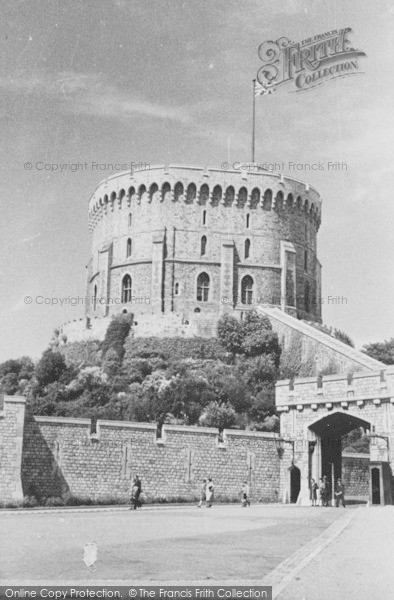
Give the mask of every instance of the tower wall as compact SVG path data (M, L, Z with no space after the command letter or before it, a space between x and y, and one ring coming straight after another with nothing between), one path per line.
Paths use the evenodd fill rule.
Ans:
M215 314L240 311L260 303L280 306L299 316L317 320L321 319L320 265L316 254L316 238L321 216L321 200L316 190L301 182L265 171L232 171L173 166L169 167L153 167L133 173L115 175L99 185L89 202L89 227L92 234L92 255L89 263L87 317L117 314L126 310L135 314L179 313L187 320L196 312ZM209 278L208 292L198 296L198 276L205 272ZM133 285L128 302L122 292L122 283L128 274ZM251 293L242 290L244 277L248 277Z

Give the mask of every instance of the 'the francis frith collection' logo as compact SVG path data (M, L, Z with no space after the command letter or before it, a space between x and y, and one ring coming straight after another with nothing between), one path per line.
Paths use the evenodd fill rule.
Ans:
M301 91L313 88L331 79L360 73L358 59L367 55L352 46L348 38L351 28L335 30L295 43L284 37L275 41L266 41L259 46L258 54L263 64L257 72L256 92L261 92L257 95L271 93L284 86L294 84L296 89L288 91Z

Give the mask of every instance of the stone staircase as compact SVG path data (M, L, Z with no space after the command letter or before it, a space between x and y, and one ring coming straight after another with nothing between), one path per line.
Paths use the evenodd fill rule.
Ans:
M266 316L272 320L277 321L283 325L299 332L331 350L342 355L356 363L366 370L379 371L388 367L387 365L370 357L364 353L352 347L304 322L297 319L291 316L277 308L262 306L256 308L258 313Z

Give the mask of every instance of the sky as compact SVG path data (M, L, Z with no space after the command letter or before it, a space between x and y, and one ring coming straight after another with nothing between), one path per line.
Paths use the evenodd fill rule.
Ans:
M296 163L297 171L285 168L283 173L308 182L319 190L323 201L322 222L318 237L318 257L323 266L323 319L326 324L348 332L357 346L394 337L394 281L393 274L394 240L394 155L394 79L392 75L394 9L389 0L363 1L282 0L278 2L258 0L3 0L1 25L0 114L1 121L0 166L0 361L25 355L37 357L44 351L55 327L68 320L83 317L84 305L70 306L70 301L85 296L86 266L89 259L88 200L99 182L116 171L93 167L93 162L101 165L136 162L219 167L223 161L250 161L252 82L261 64L257 51L262 42L286 37L295 42L335 29L351 27L350 42L367 55L357 76L334 79L309 91L294 93L285 90L256 99L256 162ZM334 172L326 167L329 161L344 163L347 167ZM66 165L74 163L87 163L88 167L73 172ZM322 170L308 171L304 164L323 164ZM42 298L57 298L58 305L44 305ZM337 304L328 304L328 296L341 298ZM44 169L42 165L58 165L54 171ZM31 296L34 302L25 304L24 297Z

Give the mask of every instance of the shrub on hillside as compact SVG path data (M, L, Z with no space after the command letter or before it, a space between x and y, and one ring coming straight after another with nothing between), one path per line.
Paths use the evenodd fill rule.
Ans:
M85 340L87 341L74 342L59 346L59 351L65 358L66 363L68 366L73 365L81 367L97 366L101 364L101 349L102 343L97 340Z
M354 348L356 346L355 345L352 339L347 333L337 329L334 329L334 337L347 345Z
M102 357L103 360L109 349L114 350L122 361L125 352L124 345L126 339L130 331L133 320L133 315L128 313L129 314L124 314L113 317L106 331L105 337L102 346Z
M124 365L127 366L129 360L137 358L150 359L161 359L165 361L175 361L189 358L198 359L220 359L225 357L225 353L219 341L215 338L183 338L179 337L167 338L148 337L146 338L129 338L126 341L125 348Z
M68 369L63 355L58 352L53 352L50 348L44 352L35 369L35 376L40 387L44 387L49 384L60 380L63 373Z

